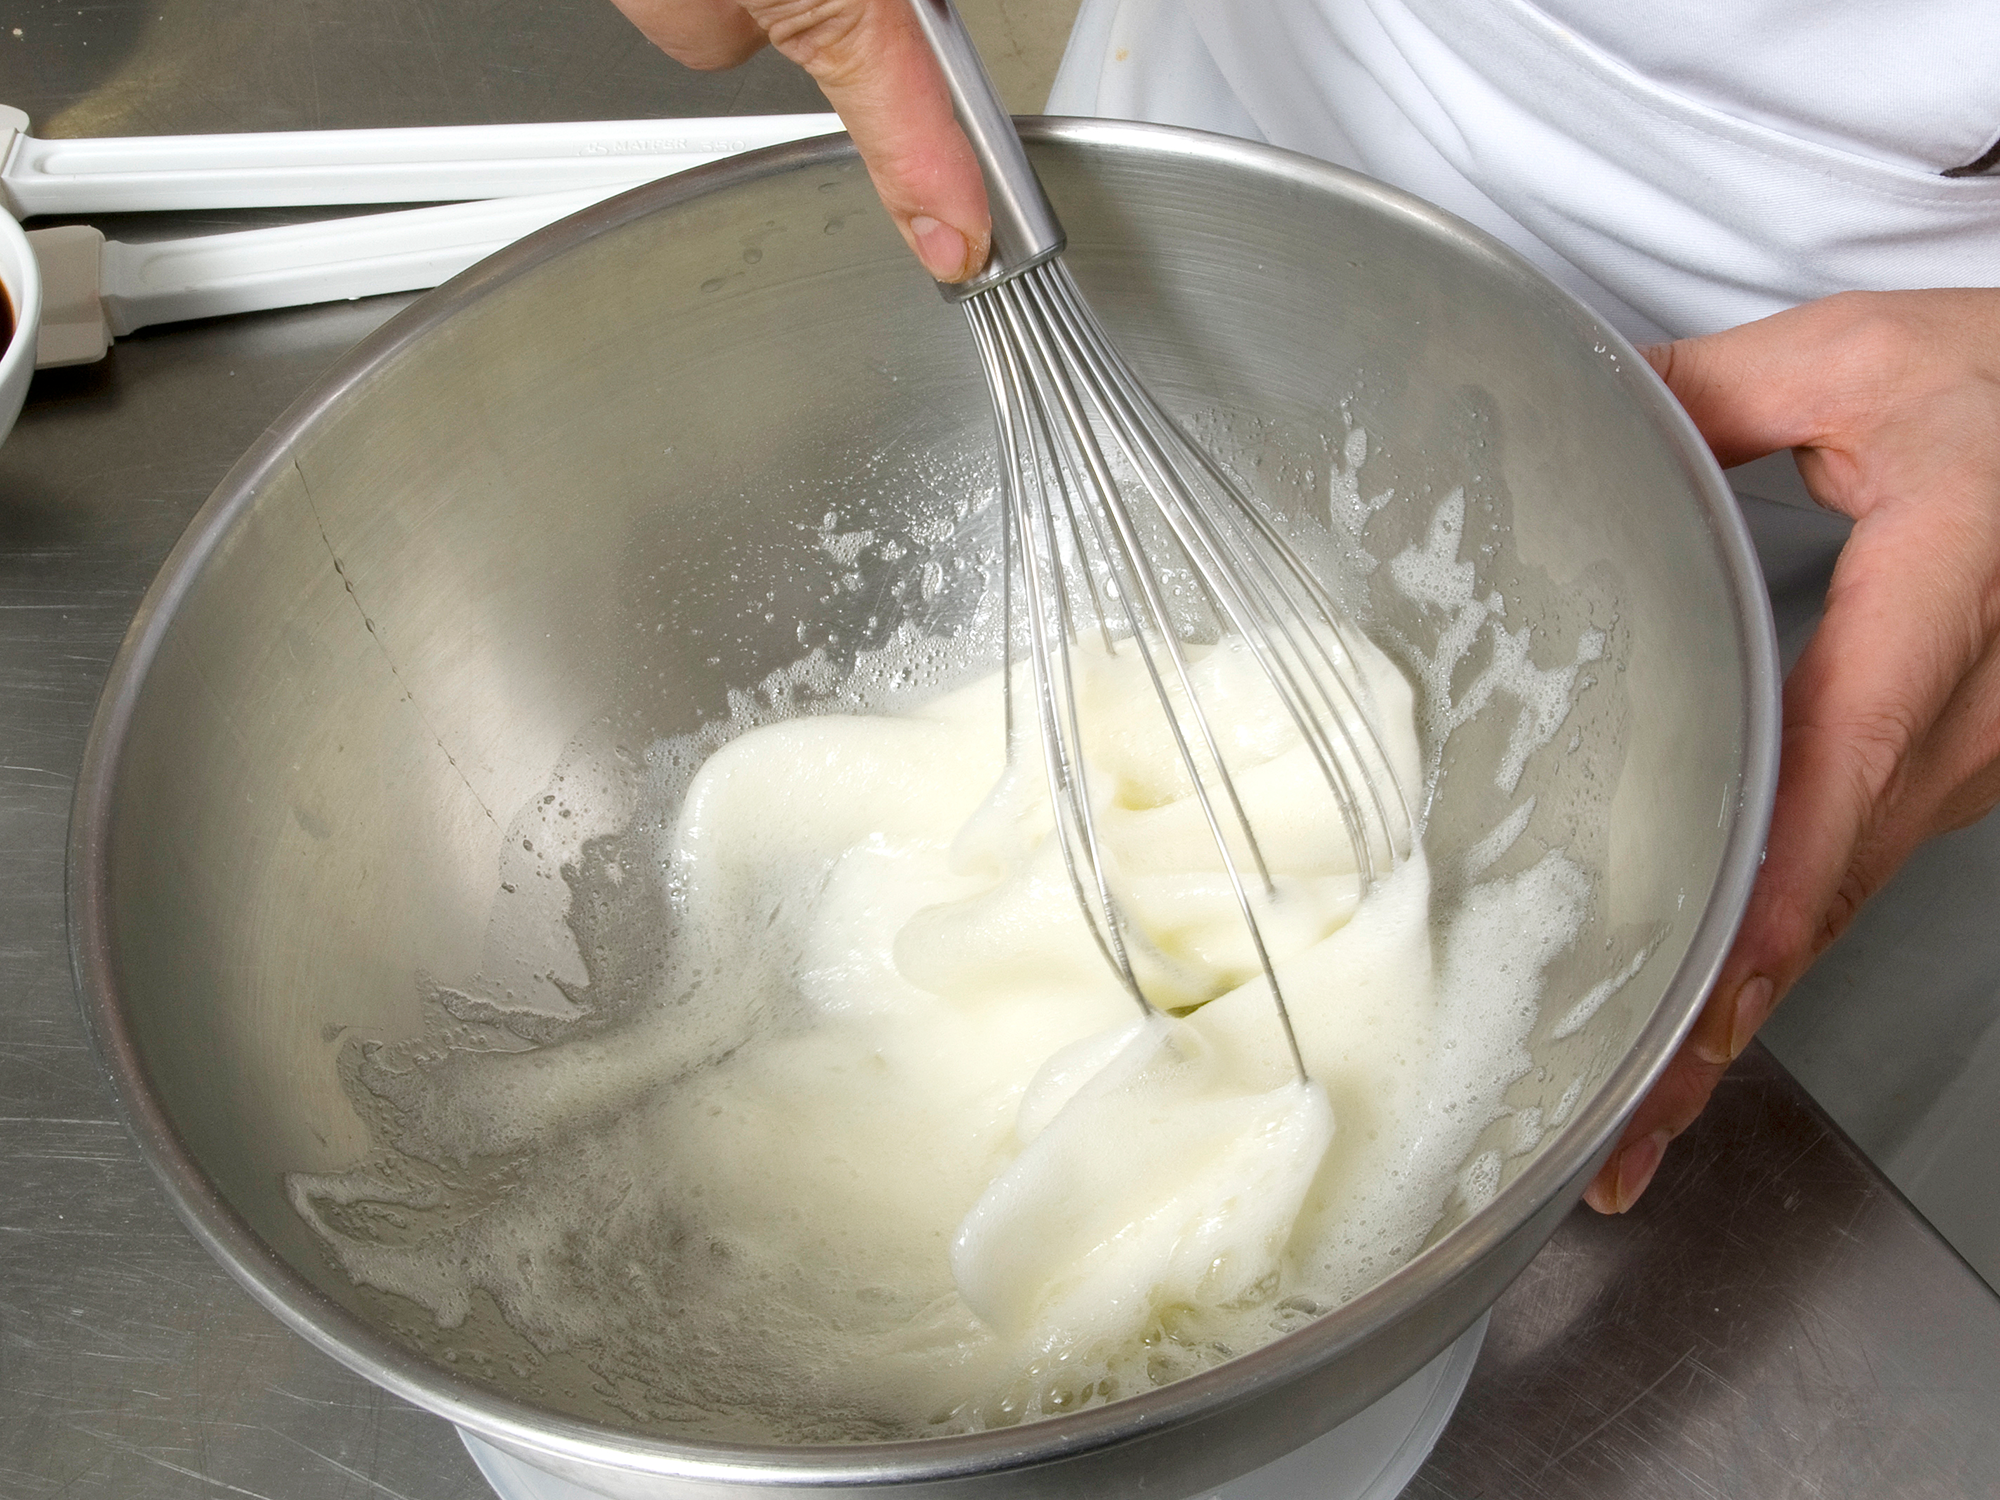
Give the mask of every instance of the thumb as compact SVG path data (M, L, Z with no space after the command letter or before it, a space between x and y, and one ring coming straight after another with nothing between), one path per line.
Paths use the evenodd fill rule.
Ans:
M1800 337L1807 309L1794 309L1718 333L1646 347L1641 353L1691 417L1720 464L1727 468L1784 449L1810 445L1819 435L1813 395L1826 373L1812 369L1807 341Z
M705 70L732 67L748 59L766 44L763 32L736 0L613 0L616 5L656 47L688 67Z
M850 131L881 199L906 242L935 279L961 282L985 267L992 227L984 182L970 146L955 119L944 79L907 0L743 0L745 9L768 34L772 45L811 74Z

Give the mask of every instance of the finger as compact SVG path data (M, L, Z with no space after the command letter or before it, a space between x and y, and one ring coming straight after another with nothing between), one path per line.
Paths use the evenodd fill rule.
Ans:
M1927 788L1945 784L1924 773L1921 751L1930 727L1968 687L1960 686L1985 650L1977 618L1956 618L1946 600L1964 596L1932 537L1905 512L1862 522L1837 566L1825 619L1788 681L1780 775L1765 857L1733 947L1686 1043L1638 1109L1585 1196L1601 1212L1624 1212L1642 1195L1671 1140L1694 1121L1717 1083L1795 980L1929 830L1929 808L1909 818L1884 818L1903 786L1918 788L1917 804L1932 800ZM1984 765L1988 728L1955 752L1968 766Z
M1995 639L1972 674L1956 689L1909 780L1931 793L1922 799L1908 798L1897 809L1888 834L1911 848L1932 833L1965 827L1987 815L2000 801L2000 638ZM1884 849L1883 857L1893 857L1894 849Z
M1684 1045L1635 1111L1620 1136L1620 1142L1584 1193L1585 1201L1601 1213L1623 1213L1633 1206L1649 1185L1671 1141L1697 1118L1728 1066L1707 1060Z
M1848 450L1858 431L1878 426L1915 372L1920 377L1929 346L1910 335L1907 313L1879 294L1847 293L1790 309L1723 332L1646 348L1642 353L1690 415L1720 463L1727 468L1784 449Z
M1641 351L1695 423L1720 464L1727 467L1812 441L1815 425L1805 415L1796 397L1800 372L1792 367L1800 357L1797 343L1787 337L1786 313L1714 335L1651 346Z
M1684 1046L1634 1115L1585 1197L1603 1211L1623 1211L1644 1191L1670 1139L1687 1125L1793 981L1926 836L1984 815L2000 797L2000 512L1993 336L2000 302L1991 291L1840 295L1717 335L1645 351L1724 464L1791 447L1814 497L1858 521L1835 572L1824 621L1786 685L1784 752L1766 855L1735 942Z
M953 114L945 81L906 0L746 0L749 11L768 33L772 44L811 73L850 131L892 220L925 267L940 281L961 281L986 264L991 230L984 182L970 147Z
M763 30L737 0L613 0L617 6L651 42L683 65L704 70L726 69L747 60L766 44Z
M1983 763L1971 759L1993 734L1990 724L1959 727L1947 711L1958 696L1983 692L1977 673L1992 634L1988 557L2000 556L2000 535L1987 504L1968 508L1976 524L1962 535L1940 534L1940 516L1956 497L1940 494L1929 510L1883 508L1858 523L1834 571L1823 620L1786 684L1782 768L1764 864L1723 979L1724 988L1755 974L1767 975L1781 994L1876 888L1878 859L1859 859L1865 847L1889 841L1904 854L1929 827L1901 829L1907 823L1925 824L1950 787L1934 775L1933 754L1969 734L1953 779ZM1754 1027L1738 1028L1728 1056L1740 1051Z

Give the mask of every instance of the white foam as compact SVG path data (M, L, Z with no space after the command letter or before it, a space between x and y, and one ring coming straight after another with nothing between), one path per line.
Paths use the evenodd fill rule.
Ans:
M1497 862L1509 850L1525 831L1536 807L1537 798L1530 796L1505 817L1492 831L1478 840L1466 854L1463 866L1467 878L1476 879Z
M1639 952L1618 972L1595 985L1568 1010L1550 1031L1551 1040L1562 1040L1574 1035L1590 1022L1608 999L1638 974L1651 954L1652 946L1648 945Z

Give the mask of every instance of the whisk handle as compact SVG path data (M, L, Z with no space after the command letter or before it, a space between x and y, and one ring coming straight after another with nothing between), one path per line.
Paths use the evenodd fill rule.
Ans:
M952 0L910 0L922 30L945 75L958 121L970 141L987 186L992 219L991 255L984 269L966 282L938 284L948 300L960 301L1042 263L1063 250L1066 235L1026 155L1011 117L1002 103Z

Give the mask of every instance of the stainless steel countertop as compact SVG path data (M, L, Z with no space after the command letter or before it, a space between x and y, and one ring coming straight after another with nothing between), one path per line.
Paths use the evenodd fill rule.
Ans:
M66 955L61 870L72 783L100 683L138 599L173 541L232 461L329 362L408 300L389 298L139 334L99 366L43 374L0 458L0 1496L49 1497L472 1500L488 1493L446 1424L372 1388L283 1329L217 1268L179 1225L138 1160L83 1035ZM1460 1413L1409 1493L1419 1496L1954 1496L2000 1493L2000 1303L1762 1049L1752 1049L1637 1211L1618 1221L1578 1212L1502 1301ZM0 24L0 99L29 110L43 136L792 111L822 107L806 79L768 57L734 75L695 76L654 55L602 0L343 0L339 6L271 0L104 0L89 7L18 0ZM1772 542L1781 603L1809 614L1824 545Z

